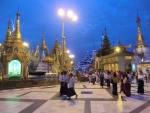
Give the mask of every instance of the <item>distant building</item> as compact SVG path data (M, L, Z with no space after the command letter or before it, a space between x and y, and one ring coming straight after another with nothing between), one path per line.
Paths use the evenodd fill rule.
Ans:
M106 27L105 29L105 32L102 37L103 37L103 42L101 48L97 51L97 55L95 57L95 66L94 66L96 70L101 70L118 71L130 71L131 69L131 62L133 54L132 52L128 51L128 48L130 48L130 46L125 46L123 45L119 42L117 46L115 46L111 47L111 45L109 41L109 38L106 31Z
M102 70L117 71L130 71L131 69L131 62L133 54L133 53L128 51L127 48L128 50L129 46L118 45L113 47L112 48L113 53L106 55L105 56L95 57L95 69L98 70Z

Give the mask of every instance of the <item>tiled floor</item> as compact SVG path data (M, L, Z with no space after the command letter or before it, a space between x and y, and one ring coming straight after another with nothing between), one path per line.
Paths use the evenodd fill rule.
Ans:
M146 84L145 87L145 94L143 95L138 95L136 92L137 88L136 84L132 84L132 96L130 97L124 97L126 96L120 94L117 96L112 96L111 93L111 89L104 88L100 88L99 84L94 85L84 82L86 83L77 83L76 86L76 91L78 95L78 99L74 99L70 100L63 100L65 99L59 97L59 85L49 86L36 87L20 89L6 90L4 90L0 91L0 113L53 113L149 113L150 111L150 83Z

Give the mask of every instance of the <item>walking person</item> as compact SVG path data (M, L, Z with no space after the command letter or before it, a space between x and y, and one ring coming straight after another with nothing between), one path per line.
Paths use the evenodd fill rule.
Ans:
M64 71L60 73L62 74L59 76L60 86L60 96L67 95L68 88L67 85L67 73L68 72Z
M131 83L130 79L127 74L123 75L125 76L123 80L124 88L124 93L127 97L131 96Z
M106 81L107 87L110 88L110 76L111 76L109 72L110 71L107 71L104 76L104 77Z
M99 77L100 81L100 85L103 89L104 83L104 73L102 72L100 72Z
M114 72L112 78L111 82L112 84L112 94L114 95L118 95L117 90L117 84L118 82L116 72Z
M90 84L92 81L92 76L91 72L88 73L88 78Z
M142 95L143 93L144 95L144 75L142 71L143 70L139 70L138 75L138 88L137 93Z
M93 85L95 85L96 79L96 75L93 71L92 77L92 81Z
M68 95L68 100L70 100L72 96L76 95L76 100L78 96L76 93L74 88L75 86L75 79L73 74L71 72L69 75L68 86L68 90L67 97Z
M125 76L123 72L121 75L120 82L120 93L124 92L124 85L123 81Z
M99 83L99 72L97 71L95 72L96 78L96 83Z
M131 82L129 83L132 83L132 79L133 81L131 72L127 72L127 76L129 81ZM125 77L126 77L126 76L125 75Z

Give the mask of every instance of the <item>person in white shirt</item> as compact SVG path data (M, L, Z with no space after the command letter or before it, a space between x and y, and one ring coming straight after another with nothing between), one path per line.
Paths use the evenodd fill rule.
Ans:
M72 96L76 95L76 100L78 96L76 93L74 88L75 86L75 79L73 74L71 72L69 75L68 86L68 90L67 97L68 95L68 100L70 100Z
M65 71L64 71L60 73L62 74L59 76L60 86L60 96L67 95L68 88L67 85L67 81L68 79L66 74L68 73Z
M107 71L104 73L104 77L108 88L110 88L110 77L111 79L110 75L111 76L109 71Z
M96 79L96 75L93 71L92 77L92 81L93 85L95 85Z
M100 81L100 85L103 89L104 83L104 73L102 72L100 72L99 77Z

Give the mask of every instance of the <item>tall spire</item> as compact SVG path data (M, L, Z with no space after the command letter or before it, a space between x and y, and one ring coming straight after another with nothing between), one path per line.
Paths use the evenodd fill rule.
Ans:
M10 41L11 39L11 28L10 21L10 17L8 20L8 26L6 34L6 42Z
M60 48L58 40L56 40L55 43L54 48Z
M103 36L105 36L102 38L108 38L107 29L105 25L104 32Z
M136 47L138 48L142 48L145 47L144 39L142 35L141 26L141 20L138 14L137 18L137 22L136 20L138 29L137 39L137 43Z
M47 48L44 37L44 31L42 34L42 40L40 48L41 48L42 52L42 56L41 57L43 61L46 56L47 55L46 50Z
M44 33L42 33L42 38L41 47L42 51L46 49L46 45L44 37Z
M20 25L20 15L19 11L17 11L16 16L16 25L14 33L14 39L18 41L22 40L21 39Z
M107 29L105 25L104 31L104 35L107 36Z
M37 44L36 49L34 55L34 56L39 57L39 52L40 54L39 50L39 46Z

